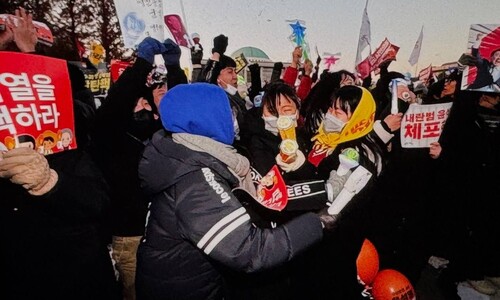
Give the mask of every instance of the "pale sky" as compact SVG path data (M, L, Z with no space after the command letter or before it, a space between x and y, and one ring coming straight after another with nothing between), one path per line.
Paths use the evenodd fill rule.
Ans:
M314 53L314 46L318 47L321 56L325 52L334 53L341 52L342 55L334 70L345 69L353 71L363 11L366 0L313 0L309 1L289 0L168 0L163 3L172 3L172 9L181 15L181 1L184 8L185 24L189 33L198 32L201 37L201 43L205 49L203 58L209 58L214 37L222 33L229 37L229 43L226 53L228 55L242 47L249 46L260 48L274 61L290 62L294 45L287 39L293 32L287 20L299 19L305 21L305 37ZM396 62L391 63L390 70L414 74L430 64L439 65L457 60L466 49L469 29L471 24L500 24L500 0L368 0L368 14L371 25L372 50L375 50L386 37L391 43L400 47ZM424 26L423 42L418 63L413 67L407 62L418 38L422 25ZM164 12L170 8L164 6ZM314 54L313 61L317 58Z

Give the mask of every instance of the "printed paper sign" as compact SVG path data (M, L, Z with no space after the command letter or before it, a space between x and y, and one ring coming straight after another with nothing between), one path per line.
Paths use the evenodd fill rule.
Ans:
M246 58L242 52L240 55L234 58L236 65L235 72L238 73L245 68L248 64L248 62Z
M450 103L446 103L429 105L425 105L411 104L403 117L401 125L401 144L403 148L421 148L430 147L430 143L438 141L440 135L452 105L451 101Z
M0 52L0 64L3 68L0 72L0 142L1 146L10 149L21 147L31 147L46 155L77 147L74 131L73 103L69 78L66 61L49 57L13 52ZM20 61L29 62L29 64L19 64Z
M162 5L162 1L120 1L116 0L114 1L124 42L125 47L130 48L134 48L146 37L150 36L160 41L164 41L164 31Z

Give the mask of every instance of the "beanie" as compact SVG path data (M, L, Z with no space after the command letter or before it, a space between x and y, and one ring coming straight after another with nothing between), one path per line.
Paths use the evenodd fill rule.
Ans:
M232 144L234 140L234 131L232 114L228 98L223 89L215 85L206 83L194 83L190 84L180 84L169 90L164 96L160 102L159 109L161 121L166 130L175 133L188 133L207 137L228 145Z
M219 59L218 66L218 68L214 68L214 70L212 71L216 72L215 77L215 78L219 76L220 72L221 71L226 68L228 67L235 68L236 66L236 62L230 57L225 55L221 55Z
M192 39L198 38L199 40L200 36L199 34L195 32L195 34L194 32L191 36Z

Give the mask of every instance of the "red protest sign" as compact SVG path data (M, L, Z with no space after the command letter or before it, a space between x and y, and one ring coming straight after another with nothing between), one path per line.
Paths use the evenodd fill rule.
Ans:
M399 47L390 43L387 37L374 52L374 53L370 55L364 60L356 67L361 78L366 78L370 72L377 68L382 62L389 60L396 60L396 56L399 50Z
M127 67L131 66L131 63L127 61L117 60L111 60L111 64L110 69L112 82L116 82L117 81L119 77Z
M284 209L288 202L288 197L287 188L278 168L275 164L272 169L264 176L262 178L257 188L257 200L260 204L269 209L280 211Z
M179 15L173 14L169 14L171 15L166 15L164 16L164 20L165 24L171 33L174 38L176 43L180 46L189 47L189 37L182 21L182 20Z
M3 68L0 72L0 141L8 149L20 147L31 147L46 155L70 149L75 149L77 145L74 136L74 121L71 89L66 61L37 55L11 52L0 52L0 64ZM19 64L20 61L29 62L29 64Z

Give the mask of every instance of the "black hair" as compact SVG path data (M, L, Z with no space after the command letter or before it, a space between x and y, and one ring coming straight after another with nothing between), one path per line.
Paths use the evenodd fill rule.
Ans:
M341 88L336 92L332 94L330 101L330 107L334 107L335 103L336 99L340 99L340 107L335 107L342 109L345 113L349 112L352 114L355 110L360 102L362 95L362 90L360 87L348 85Z
M281 81L278 81L271 83L267 86L262 99L262 107L266 107L269 112L278 118L278 113L277 106L280 104L279 101L281 95L284 96L293 102L294 102L298 109L300 109L300 100L296 93L295 89L289 85Z
M307 97L304 100L300 113L305 118L304 129L308 139L315 135L324 115L331 106L332 100L331 98L333 93L340 88L340 83L342 80L342 75L346 75L355 78L354 74L346 70L340 70L336 72L325 72L321 75L320 79L311 90Z
M35 148L36 144L34 137L30 135L26 134L21 134L23 135L19 135L17 138L18 143L28 143L28 142L33 144L33 148Z

